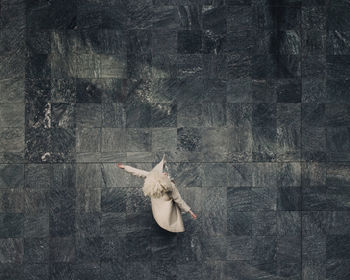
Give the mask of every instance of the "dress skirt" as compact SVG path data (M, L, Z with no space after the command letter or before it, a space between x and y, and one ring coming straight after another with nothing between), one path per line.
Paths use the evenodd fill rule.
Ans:
M151 197L152 213L155 220L159 226L168 231L173 232L184 232L185 230L181 212L179 207L174 201L174 200L165 193L161 198L155 198Z

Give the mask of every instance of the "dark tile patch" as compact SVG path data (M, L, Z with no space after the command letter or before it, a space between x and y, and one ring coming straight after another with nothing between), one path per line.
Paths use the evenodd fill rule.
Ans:
M187 53L200 53L202 50L202 31L198 30L181 30L183 31L178 31L177 38L177 52L186 54Z

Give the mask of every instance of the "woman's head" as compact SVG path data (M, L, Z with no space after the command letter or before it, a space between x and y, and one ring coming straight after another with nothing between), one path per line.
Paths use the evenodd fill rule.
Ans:
M151 171L150 173L145 179L143 190L145 196L160 198L166 191L170 190L171 186L171 181L166 172Z

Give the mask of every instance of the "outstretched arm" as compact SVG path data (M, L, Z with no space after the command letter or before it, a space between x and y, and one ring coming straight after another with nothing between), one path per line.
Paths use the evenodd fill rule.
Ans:
M119 163L118 162L118 167L123 169L128 172L136 176L141 177L143 178L147 176L149 172L144 170L138 169L127 165L123 165Z
M172 184L171 195L176 204L185 212L190 212L188 211L192 208L191 207L187 205L187 204L182 198L175 184L172 181Z

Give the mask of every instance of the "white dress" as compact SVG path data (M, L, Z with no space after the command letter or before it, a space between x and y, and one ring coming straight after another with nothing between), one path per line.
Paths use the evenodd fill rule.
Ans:
M171 189L166 192L159 198L151 197L152 213L155 220L160 227L171 232L185 232L182 216L181 210L184 212L188 212L191 208L187 204L182 198L174 182L172 180ZM130 166L124 165L124 169L128 172L139 177L146 178L149 173L150 172L139 169Z

